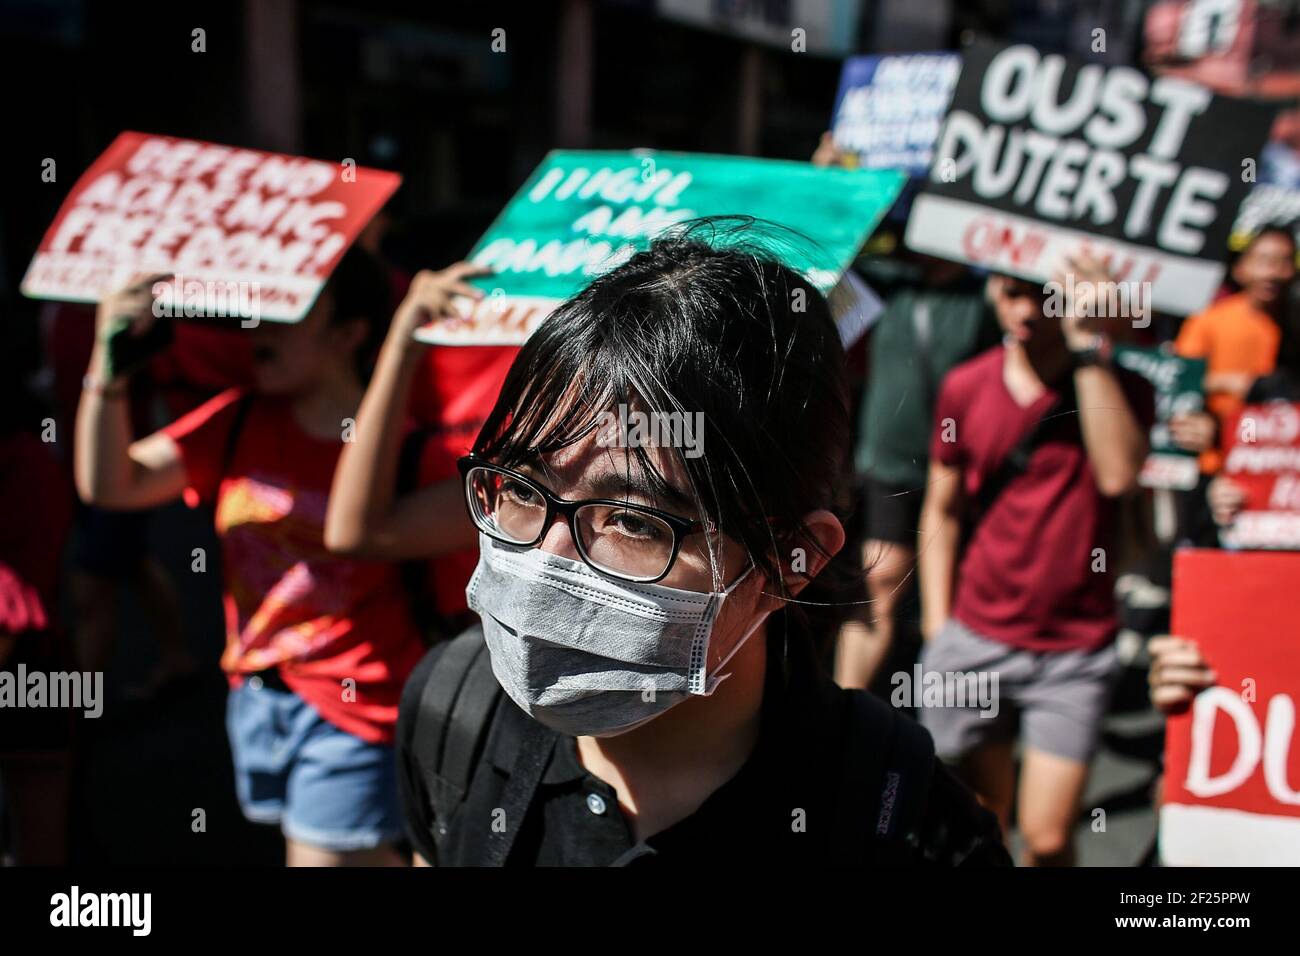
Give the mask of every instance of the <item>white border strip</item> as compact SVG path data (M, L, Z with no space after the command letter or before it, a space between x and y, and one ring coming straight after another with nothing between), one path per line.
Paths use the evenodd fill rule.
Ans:
M1300 866L1300 817L1259 814L1239 810L1197 805L1165 804L1160 811L1159 832L1160 855L1163 863L1170 866Z

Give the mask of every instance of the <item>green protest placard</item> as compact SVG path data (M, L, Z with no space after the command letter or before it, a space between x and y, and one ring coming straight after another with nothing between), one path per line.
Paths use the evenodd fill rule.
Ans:
M1150 451L1139 479L1142 486L1154 488L1188 490L1196 486L1199 473L1197 454L1173 444L1169 431L1169 421L1173 416L1203 411L1205 399L1203 385L1206 368L1206 360L1184 358L1159 347L1116 346L1115 363L1151 382L1155 395L1155 417L1150 436Z
M578 292L599 275L623 263L667 228L703 216L750 216L792 229L809 240L784 243L770 250L825 291L834 286L872 230L898 196L906 177L901 171L823 168L802 162L641 150L637 151L556 151L549 153L470 253L469 260L493 270L493 275L476 281L487 297L472 306L466 304L460 317L440 320L416 333L422 341L449 345L521 344L558 304Z

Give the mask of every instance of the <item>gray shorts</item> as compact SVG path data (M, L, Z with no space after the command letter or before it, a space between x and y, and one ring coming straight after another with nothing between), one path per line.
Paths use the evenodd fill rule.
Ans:
M1101 722L1122 669L1113 642L1095 651L1034 652L1016 648L980 635L951 617L934 639L925 646L919 664L922 680L934 693L916 696L920 722L931 732L940 758L954 763L988 742L1015 738L1017 717L1025 746L1079 762L1088 763L1097 748ZM938 694L939 681L934 675L943 675L944 694Z

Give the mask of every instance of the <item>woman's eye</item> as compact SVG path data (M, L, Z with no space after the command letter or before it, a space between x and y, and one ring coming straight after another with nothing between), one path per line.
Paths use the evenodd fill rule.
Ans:
M611 513L607 520L614 529L628 536L651 539L659 536L661 532L659 528L642 516L632 512L623 511Z
M501 493L504 498L511 502L521 505L537 505L540 499L535 489L521 482L508 480L501 485Z

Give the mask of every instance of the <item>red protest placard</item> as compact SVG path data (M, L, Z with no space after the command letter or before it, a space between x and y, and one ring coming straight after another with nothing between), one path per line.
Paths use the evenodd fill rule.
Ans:
M330 273L352 241L401 183L397 173L156 135L124 131L76 183L42 241L22 282L23 293L34 298L94 303L136 273L171 274L178 278L162 296L172 315L236 314L292 323L307 313Z
M1173 581L1172 631L1195 641L1218 678L1218 685L1200 693L1187 713L1171 717L1167 725L1164 797L1160 820L1161 857L1169 865L1295 865L1300 862L1300 741L1295 733L1296 706L1300 698L1300 621L1294 611L1295 591L1300 582L1300 555L1262 552L1244 553L1192 549L1176 551Z
M1220 533L1225 545L1236 548L1300 550L1300 403L1273 402L1264 404L1246 406L1225 434L1225 475L1243 488L1246 496L1243 508L1230 527Z

